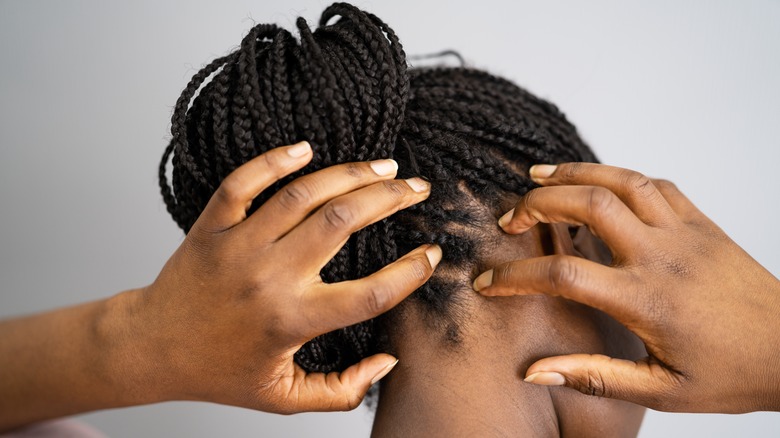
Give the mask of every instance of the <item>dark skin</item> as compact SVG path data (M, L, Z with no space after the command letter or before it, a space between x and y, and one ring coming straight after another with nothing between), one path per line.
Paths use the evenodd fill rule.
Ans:
M526 296L487 299L467 289L454 292L459 296L452 315L459 328L459 343L444 342L442 329L427 322L438 317L427 313L413 301L404 303L390 314L392 332L388 335L401 362L382 383L372 437L438 436L459 437L487 436L570 437L629 437L637 434L645 409L636 405L615 400L592 398L575 392L523 383L521 372L539 358L581 351L631 358L640 358L644 351L635 337L608 316L594 309L558 297ZM577 254L566 227L549 227L543 223L518 236L503 235L498 228L488 237L490 252L478 263L488 265L551 254ZM446 271L438 275L461 275L468 281L469 273ZM583 245L591 236L577 236Z
M400 302L430 276L442 254L436 246L419 248L373 277L326 287L312 274L305 283L286 276L309 260L279 256L284 238L241 239L258 231L258 222L246 218L247 203L270 182L307 164L311 152L285 158L288 148L279 148L245 165L250 172L221 188L197 225L152 285L100 301L0 323L0 431L36 421L100 409L180 399L213 401L279 413L355 408L370 384L389 372L396 359L383 353L366 359L340 374L305 374L292 363L292 351L308 337L331 328L374 317ZM661 410L699 412L742 412L780 409L780 336L780 282L743 251L669 183L649 180L636 172L590 164L567 164L554 168L532 167L532 177L546 188L533 191L519 202L503 229L510 234L524 234L541 222L585 224L608 244L615 258L610 267L565 254L515 261L495 260L496 268L481 275L474 285L484 295L550 295L576 301L610 314L636 334L647 347L648 359L634 361L609 358L619 355L604 348L599 355L585 348L512 355L512 366L520 376L528 362L525 379L541 385L563 385L591 394L631 401ZM324 206L331 204L328 220L343 217L337 236L345 237L359 227L427 197L427 188L414 181L389 183L396 171L376 173L370 163L355 163L317 172L275 206L292 219L261 222L281 226L278 232L301 227L307 214L324 220ZM301 304L328 297L325 316L296 318L309 307ZM324 242L317 263L324 264L339 242ZM358 203L367 196L382 200L379 210L364 210ZM276 271L259 269L264 262L283 264ZM334 214L332 200L352 214ZM276 294L278 280L290 286L285 294ZM286 248L299 256L307 251L293 245ZM512 317L496 320L512 326ZM319 240L299 238L310 246Z
M554 166L536 166L530 170L533 179L546 187L531 191L498 222L508 234L523 234L539 223L584 224L604 241L614 256L609 267L576 257L558 255L503 263L477 277L473 287L485 296L529 295L540 294L563 297L605 311L643 340L648 354L635 362L579 350L578 354L552 355L535 362L526 370L526 380L537 384L568 387L596 396L627 400L663 411L739 413L763 410L780 410L780 337L780 281L748 255L669 182L650 179L634 171L596 164L570 163Z
M368 357L340 373L306 373L292 361L301 344L322 333L377 316L394 306L427 280L441 257L440 248L426 244L367 278L325 285L318 274L352 232L428 197L429 185L420 179L394 180L397 167L392 160L345 164L322 170L294 180L250 216L246 213L253 199L276 180L305 166L313 156L308 143L273 149L236 169L222 183L178 250L173 254L153 284L105 299L43 314L0 322L0 431L51 418L95 410L173 400L207 401L278 413L354 409L372 384L390 371L397 359L384 353Z

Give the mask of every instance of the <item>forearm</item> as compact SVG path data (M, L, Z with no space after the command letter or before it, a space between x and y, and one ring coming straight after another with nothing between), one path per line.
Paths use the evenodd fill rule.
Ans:
M147 403L155 401L150 393L133 389L131 383L138 381L145 365L139 362L140 358L122 357L132 355L128 344L129 333L124 323L129 312L125 305L138 291L129 291L111 298L31 316L0 322L0 432L38 421L95 410Z

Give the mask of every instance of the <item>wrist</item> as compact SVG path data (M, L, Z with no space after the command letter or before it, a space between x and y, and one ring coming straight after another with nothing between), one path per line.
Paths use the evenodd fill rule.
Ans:
M104 353L98 367L101 378L122 398L118 403L127 406L152 403L171 400L166 386L161 379L164 368L159 349L154 345L153 328L146 322L147 316L143 306L145 288L125 291L105 300L96 315L94 330L97 346Z
M753 324L761 327L761 336L755 336L753 340L759 353L755 355L754 367L761 370L754 382L756 386L752 395L753 411L775 411L780 412L780 370L776 365L780 360L780 338L776 337L780 329L780 323L775 317L780 311L780 281L767 271L766 282L755 289L764 291L762 295L763 299L759 301L758 307L765 310L764 316L755 320Z

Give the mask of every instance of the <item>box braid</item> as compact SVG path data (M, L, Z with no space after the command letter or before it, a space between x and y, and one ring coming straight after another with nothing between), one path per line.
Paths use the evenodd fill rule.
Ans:
M325 10L314 33L302 17L296 23L300 38L270 23L253 26L236 51L215 60L194 75L178 99L172 116L171 139L159 167L160 190L168 210L180 227L187 233L222 180L236 167L276 146L309 140L315 153L310 165L260 194L253 204L253 210L271 197L277 190L298 176L339 163L393 158L400 164L399 177L422 176L433 183L429 200L355 233L320 274L327 283L366 277L421 244L436 243L443 247L443 268L468 269L478 252L478 238L461 230L483 222L472 200L498 213L498 200L509 194L521 195L533 187L527 176L527 167L537 162L594 161L595 157L579 137L575 129L553 105L534 96L510 82L481 71L464 68L408 69L405 54L394 31L377 17L344 3L336 3ZM338 371L378 351L383 343L381 327L373 320L323 335L304 345L294 358L305 370L319 372ZM412 297L435 318L448 315L455 285L438 273ZM167 161L172 160L172 181L167 180ZM455 339L457 335L449 328L447 336Z

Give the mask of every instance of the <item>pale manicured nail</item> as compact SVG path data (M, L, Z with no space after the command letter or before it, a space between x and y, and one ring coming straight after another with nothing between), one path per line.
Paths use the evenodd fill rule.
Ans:
M555 171L558 165L552 165L542 164L540 165L535 165L530 168L529 172L532 179L542 179L550 177Z
M515 209L514 208L508 212L501 217L498 222L499 226L503 228L507 225L512 218L514 214Z
M474 282L473 287L477 292L488 287L492 285L494 271L492 269L481 274L476 278Z
M370 162L370 166L375 173L380 176L385 176L393 174L397 171L398 165L396 161L391 159L386 159L382 160L378 160Z
M307 154L311 149L310 144L306 141L302 141L298 143L289 147L287 150L288 155L292 157L297 158L301 157Z
M416 178L405 179L406 183L416 192L423 192L429 190L430 184L420 178L414 177Z
M395 366L398 362L398 358L393 362L392 362L387 365L376 375L374 377L371 381L371 385L375 384L376 382L380 380L388 374Z
M523 380L526 382L540 385L549 386L562 386L565 384L565 380L564 376L556 372L538 372L530 375Z
M429 262L431 266L435 269L441 260L442 256L442 252L441 248L437 245L431 245L425 252Z

